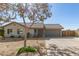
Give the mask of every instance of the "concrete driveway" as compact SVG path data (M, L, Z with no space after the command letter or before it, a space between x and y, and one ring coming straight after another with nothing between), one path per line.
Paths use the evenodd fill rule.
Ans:
M66 37L62 38L50 38L47 40L46 41L46 46L50 45L51 43L51 45L54 44L55 44L59 47L63 48L72 47L79 48L79 38L77 37Z
M77 37L65 37L63 38L51 38L47 40L46 40L47 54L49 56L79 56L79 38Z

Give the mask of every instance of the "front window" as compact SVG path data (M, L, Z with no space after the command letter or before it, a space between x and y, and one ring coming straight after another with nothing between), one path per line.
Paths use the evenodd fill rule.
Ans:
M8 34L12 33L12 29L7 29L7 32Z
M17 34L19 34L23 33L23 30L22 29L18 29L17 32Z

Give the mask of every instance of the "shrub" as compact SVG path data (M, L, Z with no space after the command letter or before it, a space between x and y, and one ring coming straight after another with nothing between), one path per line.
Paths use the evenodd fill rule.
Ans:
M15 55L18 55L24 52L37 52L37 49L29 46L27 47L23 47L18 49L18 53Z
M18 38L22 38L19 34Z
M14 38L14 36L12 35L9 37Z
M0 36L4 36L4 30L2 29L0 29Z

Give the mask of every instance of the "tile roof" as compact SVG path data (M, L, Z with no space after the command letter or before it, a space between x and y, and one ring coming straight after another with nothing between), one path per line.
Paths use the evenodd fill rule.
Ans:
M59 24L45 24L45 28L48 29L63 29L63 27Z
M59 24L44 24L45 28L48 29L63 29L63 27ZM41 23L36 24L38 23L36 23L32 25L31 28L43 28L43 24ZM13 22L9 22L4 24L1 26L5 26ZM15 22L16 23L20 24L24 26L24 24L23 23ZM27 23L28 28L30 25L30 23Z

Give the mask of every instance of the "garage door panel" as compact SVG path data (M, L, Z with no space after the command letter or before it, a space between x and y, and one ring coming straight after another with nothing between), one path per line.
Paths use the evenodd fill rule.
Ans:
M60 31L56 31L50 30L46 30L45 36L48 37L59 37L60 35Z

